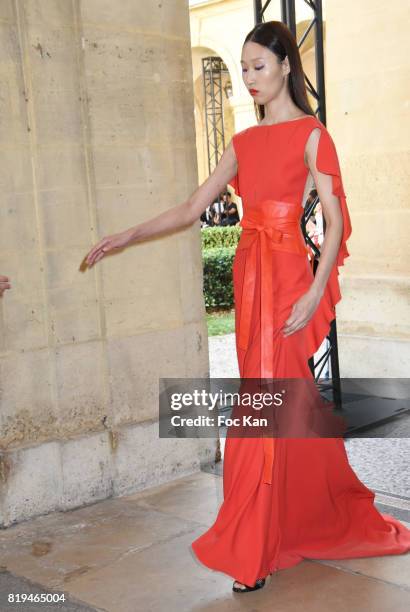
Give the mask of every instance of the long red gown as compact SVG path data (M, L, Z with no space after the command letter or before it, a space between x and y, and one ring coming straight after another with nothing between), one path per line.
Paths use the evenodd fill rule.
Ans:
M308 116L272 125L253 126L238 133L232 138L238 165L237 173L230 183L243 201L242 231L233 265L236 345L240 378L313 378L307 363L329 332L330 323L335 317L335 305L341 298L338 280L339 268L349 254L345 244L352 231L335 145L327 129L316 117ZM190 545L199 561L211 569L223 572L248 586L272 572L296 565L304 559L335 559L400 554L410 551L410 530L392 516L380 513L374 505L375 494L360 481L350 465L342 438L243 438L226 436L223 471L223 501L213 525ZM305 144L314 127L321 129L315 165L319 171L332 176L333 193L338 196L343 214L344 228L338 255L320 303L313 316L305 327L287 337L283 336L281 329L295 302L310 286L313 276L300 226L305 186L309 171L304 162Z

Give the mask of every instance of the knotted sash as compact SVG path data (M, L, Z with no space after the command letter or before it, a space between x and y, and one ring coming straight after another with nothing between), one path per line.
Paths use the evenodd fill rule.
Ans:
M301 204L270 199L265 199L247 210L240 223L242 230L241 236L237 249L247 249L242 290L241 307L238 331L238 347L246 351L249 345L253 304L256 297L260 298L261 326L261 378L274 378L274 334L277 327L275 319L275 284L272 251L283 251L307 256L308 250L299 224L303 211ZM264 457L263 482L271 485L274 454L274 438L263 437ZM255 297L258 253L259 251L261 276L260 283L260 295Z

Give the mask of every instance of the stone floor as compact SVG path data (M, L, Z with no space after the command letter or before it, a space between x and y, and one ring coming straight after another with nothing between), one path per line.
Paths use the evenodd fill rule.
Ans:
M212 524L222 500L221 463L202 471L133 495L110 499L72 511L49 514L0 531L0 611L31 612L43 611L84 612L96 610L110 612L277 612L390 612L404 612L410 609L410 554L338 561L321 561L305 560L296 567L277 572L263 589L254 593L236 594L231 591L232 581L230 577L202 566L191 552L190 543ZM408 490L405 481L407 440L365 440L348 440L349 459L363 482L375 490L379 509L395 516L410 526ZM226 338L210 339L211 377L237 377L235 369L227 370L227 364L236 362L227 354L235 349L230 335ZM44 603L8 603L9 593L23 597L62 593L66 601Z
M222 500L222 479L216 474L199 472L134 495L107 500L69 512L50 514L9 528L1 533L0 610L59 610L70 611L103 610L109 612L173 612L294 611L370 612L406 611L410 609L410 554L340 561L304 561L296 567L277 572L264 589L254 593L236 594L231 591L232 581L230 577L202 566L190 551L190 543L210 525ZM19 606L7 603L7 593L47 593L62 592L68 597L64 605L31 603Z

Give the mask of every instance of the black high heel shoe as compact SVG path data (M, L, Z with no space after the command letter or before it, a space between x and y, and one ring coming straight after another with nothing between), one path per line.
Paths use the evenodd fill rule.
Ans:
M261 578L256 581L254 586L252 586L244 585L244 588L240 587L235 587L233 584L232 590L237 593L240 593L254 591L260 589L265 586L266 580L266 578ZM269 576L273 575L270 572ZM238 582L240 581L236 581L234 582Z

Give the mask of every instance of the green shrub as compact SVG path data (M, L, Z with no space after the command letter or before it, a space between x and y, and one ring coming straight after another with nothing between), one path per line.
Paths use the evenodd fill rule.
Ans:
M205 305L207 309L217 308L222 309L228 309L232 308L234 304L233 293L232 270L233 261L236 250L236 246L230 246L226 247L205 248L202 253L203 257L203 270L204 284L203 288L205 301Z
M219 247L236 247L238 243L242 229L239 225L234 226L201 228L202 248L205 249Z

